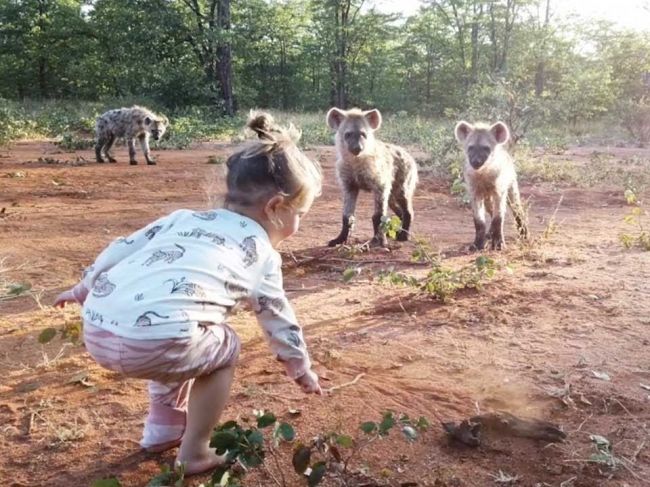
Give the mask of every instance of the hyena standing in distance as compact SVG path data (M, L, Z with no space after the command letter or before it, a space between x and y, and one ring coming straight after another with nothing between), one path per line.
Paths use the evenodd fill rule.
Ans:
M375 210L372 218L374 233L372 243L382 246L387 246L387 239L381 228L381 222L390 207L402 221L402 227L396 239L402 241L408 240L410 227L413 219L413 197L418 178L416 161L401 147L383 142L375 138L374 133L381 126L382 118L379 110L362 111L356 108L346 111L331 107L326 118L328 126L336 131L335 144L337 154L336 173L344 195L342 228L338 237L330 241L328 245L333 246L346 242L353 225L357 198L360 190L373 192Z
M521 202L514 162L505 147L511 135L505 123L497 122L491 126L480 123L473 125L461 120L455 127L455 137L463 147L466 159L464 167L464 176L470 195L476 234L472 250L482 250L488 237L491 242L491 248L498 250L505 248L504 232L503 228L507 204L513 212L519 234L523 238L527 238L528 233L524 213ZM486 216L486 208L491 217L490 229L487 233Z
M135 138L139 140L148 166L157 164L151 157L149 143L150 135L155 140L159 140L165 132L169 122L166 117L157 115L144 107L134 106L130 108L114 109L106 112L96 120L96 143L95 150L97 163L105 162L102 156L102 151L110 163L117 162L109 152L117 137L124 137L127 141L129 151L130 165L136 165L135 153Z

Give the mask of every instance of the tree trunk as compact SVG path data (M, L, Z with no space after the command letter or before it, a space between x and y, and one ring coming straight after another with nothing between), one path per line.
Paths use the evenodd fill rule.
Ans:
M426 85L425 94L425 100L428 107L431 102L431 89L433 74L433 64L432 55L429 50L427 57Z
M495 4L491 3L489 9L491 21L490 35L490 39L492 46L492 73L496 72L499 62L498 42L496 28L496 20L494 10L494 5Z
M47 68L47 60L42 54L47 51L47 46L39 45L40 54L38 60L38 80L40 95L43 98L48 98L49 94L47 83L47 78L46 74ZM45 35L46 27L44 20L47 13L47 5L43 0L39 0L38 5L38 15L37 24L40 31L40 36Z
M226 114L233 117L237 109L236 101L233 94L232 75L232 53L230 41L220 41L216 50L217 64L217 72L220 88L220 92ZM218 0L217 11L217 26L220 31L229 31L231 27L230 4L230 0Z
M337 19L336 24L338 32L337 38L338 42L337 49L336 72L337 77L336 88L336 96L335 105L341 108L347 108L347 71L348 31L349 13L351 5L351 0L344 0L344 2L338 2L335 10Z
M507 66L511 35L515 24L517 11L517 0L507 0L504 24L504 33L501 58L499 65L499 71L503 73L507 72Z
M483 12L483 5L480 5L480 10L475 3L474 8L473 17L471 27L471 66L470 70L471 76L470 80L473 85L478 81L479 62L479 28L480 22Z
M46 68L47 61L41 57L38 62L38 77L40 96L43 98L48 98L49 94L47 83Z
M546 8L544 26L544 37L540 47L540 59L537 66L535 77L535 95L539 97L544 91L546 79L545 64L546 53L545 53L547 29L550 21L550 0L546 0Z

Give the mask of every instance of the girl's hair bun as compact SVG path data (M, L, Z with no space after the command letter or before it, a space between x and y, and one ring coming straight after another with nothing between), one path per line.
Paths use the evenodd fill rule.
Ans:
M260 139L266 139L275 140L274 132L280 132L279 128L275 123L275 121L269 113L261 111L251 111L247 122L246 127L250 129L256 133Z

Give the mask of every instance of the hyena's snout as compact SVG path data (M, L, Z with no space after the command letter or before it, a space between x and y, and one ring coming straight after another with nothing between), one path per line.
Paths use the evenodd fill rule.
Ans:
M355 156L358 156L364 149L364 145L363 140L361 136L353 133L348 133L350 134L346 134L346 143L348 151Z
M486 162L489 157L490 153L490 149L486 147L469 147L467 151L468 158L471 166L475 169L479 169Z
M155 141L159 140L160 136L160 131L157 130L153 130L151 133L152 136Z

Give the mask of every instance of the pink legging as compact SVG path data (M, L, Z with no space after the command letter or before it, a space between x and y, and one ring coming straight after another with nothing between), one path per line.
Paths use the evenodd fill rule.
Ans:
M127 377L148 379L150 404L142 439L140 443L143 448L148 448L182 438L185 427L187 404L190 390L194 379L235 364L240 350L240 340L234 331L226 324L201 323L194 334L190 337L146 340L124 338L84 321L84 340L87 351L99 364L108 369L122 373Z

